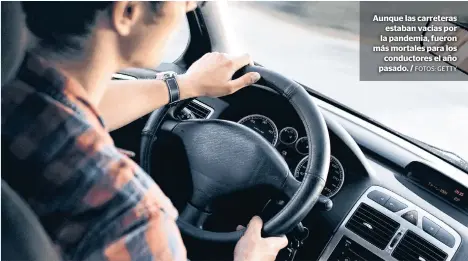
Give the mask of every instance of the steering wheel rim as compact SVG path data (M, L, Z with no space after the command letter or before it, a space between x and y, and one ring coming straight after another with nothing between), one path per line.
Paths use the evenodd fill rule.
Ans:
M260 73L264 82L284 98L286 98L296 111L304 125L309 143L309 160L302 183L295 182L290 178L291 174L288 168L289 176L284 180L285 192L290 198L289 202L272 218L264 224L263 233L268 236L285 234L294 228L310 211L317 201L324 187L328 172L330 156L330 142L325 121L314 101L301 85L275 72L265 68L256 66L246 66L239 73L256 72ZM152 146L157 138L157 133L162 127L169 105L152 112L142 132L141 151L141 166L147 173L151 173L151 156ZM216 232L208 231L179 219L177 223L183 233L199 239L218 242L235 242L241 237L244 231L224 232ZM226 124L205 120L206 124L224 125ZM171 128L175 128L176 123ZM199 121L198 125L203 124Z

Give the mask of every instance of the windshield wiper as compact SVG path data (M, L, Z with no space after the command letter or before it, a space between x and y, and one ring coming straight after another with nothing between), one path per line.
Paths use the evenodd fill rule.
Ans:
M442 149L432 145L426 143L414 138L410 137L406 135L402 135L404 136L411 141L419 146L444 159L455 165L459 168L463 170L468 173L468 162L458 155L456 153Z

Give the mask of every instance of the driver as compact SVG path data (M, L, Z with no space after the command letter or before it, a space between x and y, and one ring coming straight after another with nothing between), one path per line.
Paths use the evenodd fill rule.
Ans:
M2 167L11 169L2 177L30 204L64 260L187 260L186 251L176 224L177 211L147 173L115 147L109 131L120 127L170 102L169 90L165 82L160 80L110 81L113 73L128 67L155 67L160 61L163 49L170 35L188 12L197 7L195 2L146 2L125 1L117 2L23 2L28 28L38 39L38 45L28 53L15 80L2 88ZM233 73L252 61L248 55L233 56L217 53L209 53L193 64L186 73L177 77L181 99L200 96L216 97L230 94L257 81L261 76L257 73L249 73L231 81ZM262 220L254 216L234 250L234 260L274 260L279 250L287 245L286 237L261 238Z

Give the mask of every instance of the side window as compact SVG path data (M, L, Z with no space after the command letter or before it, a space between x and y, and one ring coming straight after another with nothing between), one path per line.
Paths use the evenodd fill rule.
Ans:
M190 32L188 22L186 18L180 24L178 29L175 30L168 42L166 46L165 53L162 62L165 63L171 63L177 60L185 51L189 43L190 39Z

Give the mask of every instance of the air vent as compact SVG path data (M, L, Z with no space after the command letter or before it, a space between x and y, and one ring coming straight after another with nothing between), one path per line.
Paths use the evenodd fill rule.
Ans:
M402 261L412 260L425 261L443 261L447 259L447 254L430 243L413 232L408 230L408 231L404 236L391 255L396 259Z
M197 119L206 119L210 117L213 112L213 109L207 105L197 100L192 100L191 102L187 104L185 108L189 110Z
M374 245L383 250L390 241L393 236L400 226L400 224L366 204L362 202L361 204L346 224L346 228L347 228L360 236Z

